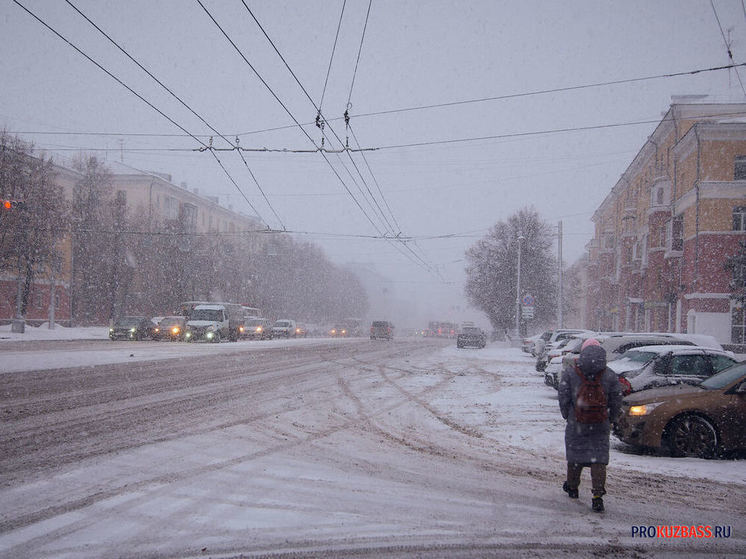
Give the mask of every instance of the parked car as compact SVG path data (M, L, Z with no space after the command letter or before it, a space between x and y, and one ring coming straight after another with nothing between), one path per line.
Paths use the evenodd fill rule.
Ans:
M391 322L387 321L373 321L371 325L370 332L370 339L372 340L379 339L392 340L394 336L394 326Z
M271 332L272 324L267 318L250 318L245 321L244 328L243 337L249 339L260 340L271 339Z
M296 331L296 321L289 319L279 319L272 325L271 332L271 338L278 338L282 337L289 338L296 336L295 329Z
M156 328L154 337L159 340L182 341L184 338L186 327L186 317L182 316L167 316L160 320Z
M474 326L463 326L457 335L457 340L456 344L457 348L474 347L481 349L486 347L486 333L481 328Z
M154 339L156 326L151 319L143 316L125 316L116 320L114 324L109 330L109 338L113 340L124 339L131 340Z
M602 347L607 351L607 362L616 361L629 350L639 347L654 345L688 345L695 346L694 342L686 340L686 336L660 333L616 333L612 334L582 334L575 336L576 339L563 347L558 355L554 353L544 371L545 384L558 389L561 373L567 360L578 355L583 342L590 337L597 339ZM630 389L627 379L620 380L628 393Z
M595 334L592 332L587 330L577 329L559 329L552 331L551 335L540 353L537 352L536 371L543 372L549 362L548 353L560 342L568 338L583 334Z
M746 364L738 364L710 377L697 385L682 384L642 391L623 398L622 415L615 425L614 432L619 439L631 445L663 450L674 456L687 456L709 458L731 451L746 448Z
M535 343L544 335L540 332L532 336L522 338L521 348L523 352L532 354L534 350Z
M737 363L735 358L723 351L696 346L674 345L660 345L656 346L643 346L626 352L620 358L609 363L609 368L628 381L632 392L673 384L698 384L703 380Z

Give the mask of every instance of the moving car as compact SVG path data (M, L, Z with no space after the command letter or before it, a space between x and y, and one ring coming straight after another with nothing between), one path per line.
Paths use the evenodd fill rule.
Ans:
M685 456L709 458L738 449L746 449L746 364L738 364L710 377L695 386L683 384L642 391L623 398L622 413L614 428L615 435L624 442L632 445L664 450L674 456Z
M154 338L160 340L180 341L184 339L186 328L186 318L183 316L167 316L160 320L155 330Z
M619 358L609 363L609 368L628 381L632 392L673 384L698 384L703 380L737 363L737 362L728 352L695 346L677 345L659 345L655 346L643 346L626 352Z
M296 324L295 333L295 337L306 337L308 332L307 328L304 324L298 323Z
M474 347L481 349L486 347L486 334L481 328L474 326L463 326L457 335L457 342L456 344L457 348Z
M109 330L109 338L112 340L122 339L133 340L152 339L155 335L156 325L149 318L142 316L125 316L116 320L114 324Z
M243 337L250 339L263 340L271 338L271 328L272 326L269 320L264 318L251 318L246 320L244 327Z
M272 325L271 332L271 337L274 338L284 337L287 338L296 337L296 330L297 326L295 321L290 319L279 319Z
M379 339L392 340L394 335L394 326L391 322L387 321L373 321L371 325L370 332L370 339L372 340Z
M329 335L332 337L347 337L348 334L347 329L344 325L334 325L329 331Z

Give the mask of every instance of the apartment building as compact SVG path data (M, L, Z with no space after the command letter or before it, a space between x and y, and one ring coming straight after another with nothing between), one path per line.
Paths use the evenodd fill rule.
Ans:
M659 124L594 214L595 235L588 245L588 302L585 319L586 327L603 330L663 331L711 334L722 343L744 344L744 314L731 297L732 274L726 267L727 259L740 251L739 241L746 241L746 103L716 103L682 98L675 99Z
M129 215L146 216L148 225L155 229L164 220L177 220L186 225L186 231L198 233L219 232L238 233L260 229L262 225L258 218L242 214L220 205L216 197L200 195L197 189L189 190L184 185L178 186L173 183L170 175L120 169L117 163L113 163L112 188L114 196L125 204ZM53 315L55 322L65 325L71 324L73 294L71 284L72 270L74 266L71 235L63 233L58 242L62 254L56 270L48 268L35 275L25 316L26 322L33 325L45 322ZM20 283L24 280L11 269L0 269L0 323L7 323L17 316ZM83 178L82 174L60 165L55 165L56 183L62 187L65 197L72 201L74 188ZM259 236L254 236L254 242L260 243Z

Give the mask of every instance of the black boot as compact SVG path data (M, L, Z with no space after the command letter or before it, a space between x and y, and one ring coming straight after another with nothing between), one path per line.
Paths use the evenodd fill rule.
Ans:
M570 488L567 481L566 480L563 484L563 491L567 492L569 497L573 499L577 499L579 497L579 493L578 488Z
M595 512L604 512L604 505L603 500L601 496L594 496L592 500L592 510Z

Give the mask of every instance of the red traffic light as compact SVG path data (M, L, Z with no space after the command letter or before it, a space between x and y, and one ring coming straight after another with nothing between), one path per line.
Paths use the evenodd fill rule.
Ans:
M4 211L5 210L19 209L24 207L24 203L16 200L4 199L0 199L0 205Z

